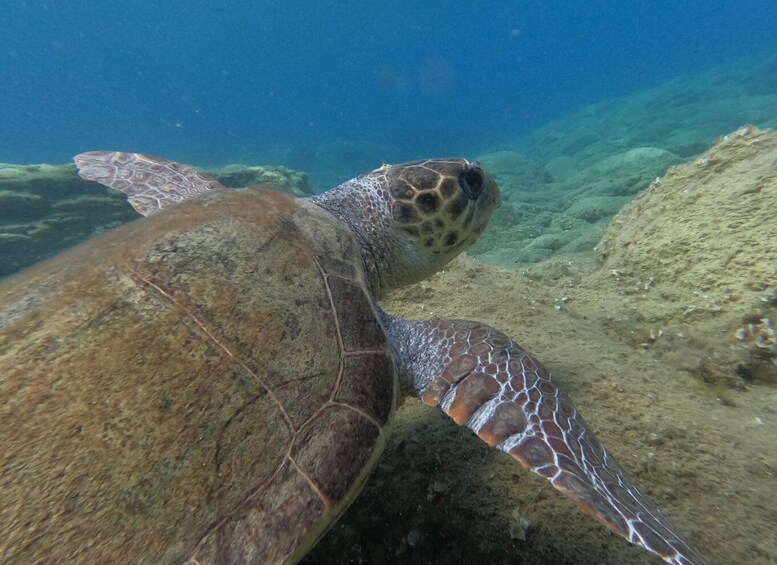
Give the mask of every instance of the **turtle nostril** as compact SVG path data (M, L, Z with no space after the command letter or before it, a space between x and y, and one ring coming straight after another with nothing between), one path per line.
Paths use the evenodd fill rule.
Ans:
M476 167L472 168L469 168L460 175L460 185L469 198L473 200L477 199L482 190L483 184L483 177L480 169Z

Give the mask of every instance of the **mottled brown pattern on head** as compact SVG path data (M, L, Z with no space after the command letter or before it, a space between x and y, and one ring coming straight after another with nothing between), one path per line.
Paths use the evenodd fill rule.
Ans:
M439 189L443 199L449 199L459 190L457 181L453 178L447 177L443 179Z
M416 206L425 214L433 214L437 212L440 206L440 197L433 191L426 190L420 193L415 199Z
M404 233L419 240L418 244L433 256L452 256L469 246L482 231L494 206L498 205L499 200L498 189L493 180L479 164L459 159L418 161L378 170L375 175L384 175L392 200L391 207L393 219L397 222ZM489 196L483 201L476 196L487 185ZM477 211L481 211L480 221L473 226Z
M421 218L419 211L413 203L401 201L395 201L392 206L392 213L394 220L401 224L410 224L417 223Z
M467 208L468 204L468 199L466 195L462 193L458 193L455 197L452 198L446 209L448 217L451 221L456 221Z
M412 200L416 190L403 179L397 179L390 184L390 192L393 197L398 200Z
M417 165L407 165L399 177L405 180L418 191L423 189L437 186L441 179L439 174L435 171L426 167L422 163Z

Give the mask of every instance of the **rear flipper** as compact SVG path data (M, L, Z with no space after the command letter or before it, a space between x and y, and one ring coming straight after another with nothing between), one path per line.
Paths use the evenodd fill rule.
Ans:
M524 466L548 479L554 486L576 502L582 509L620 536L671 563L682 564L703 564L706 560L680 536L675 528L646 495L642 493L587 426L568 397L555 386L548 370L504 334L482 323L454 320L410 321L384 315L384 322L395 343L404 391L413 393L429 405L438 406L458 424L466 424L485 442L508 453Z
M126 194L129 202L138 213L147 216L169 206L207 191L224 189L223 185L211 176L179 163L153 156L136 153L103 151L94 151L80 154L74 157L79 174L83 179L97 182Z

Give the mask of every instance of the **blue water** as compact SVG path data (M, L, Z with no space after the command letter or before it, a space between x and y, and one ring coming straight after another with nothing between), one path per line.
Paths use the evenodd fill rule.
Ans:
M376 165L378 161L475 152L511 139L577 107L658 84L674 76L691 73L754 54L773 52L777 46L777 3L773 0L733 0L614 2L607 0L572 1L473 2L400 0L395 2L242 0L223 2L200 0L70 1L4 1L0 32L0 162L64 162L77 152L96 148L140 150L204 165L268 160L305 169L317 147L335 143Z

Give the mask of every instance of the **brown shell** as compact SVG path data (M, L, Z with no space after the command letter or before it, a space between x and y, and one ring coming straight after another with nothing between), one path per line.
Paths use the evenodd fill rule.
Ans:
M131 223L0 284L0 532L0 560L10 562L60 562L211 563L296 561L305 553L357 493L385 443L383 429L393 413L397 383L391 351L366 286L357 245L347 228L313 205L269 190L224 191L186 202L166 212Z

